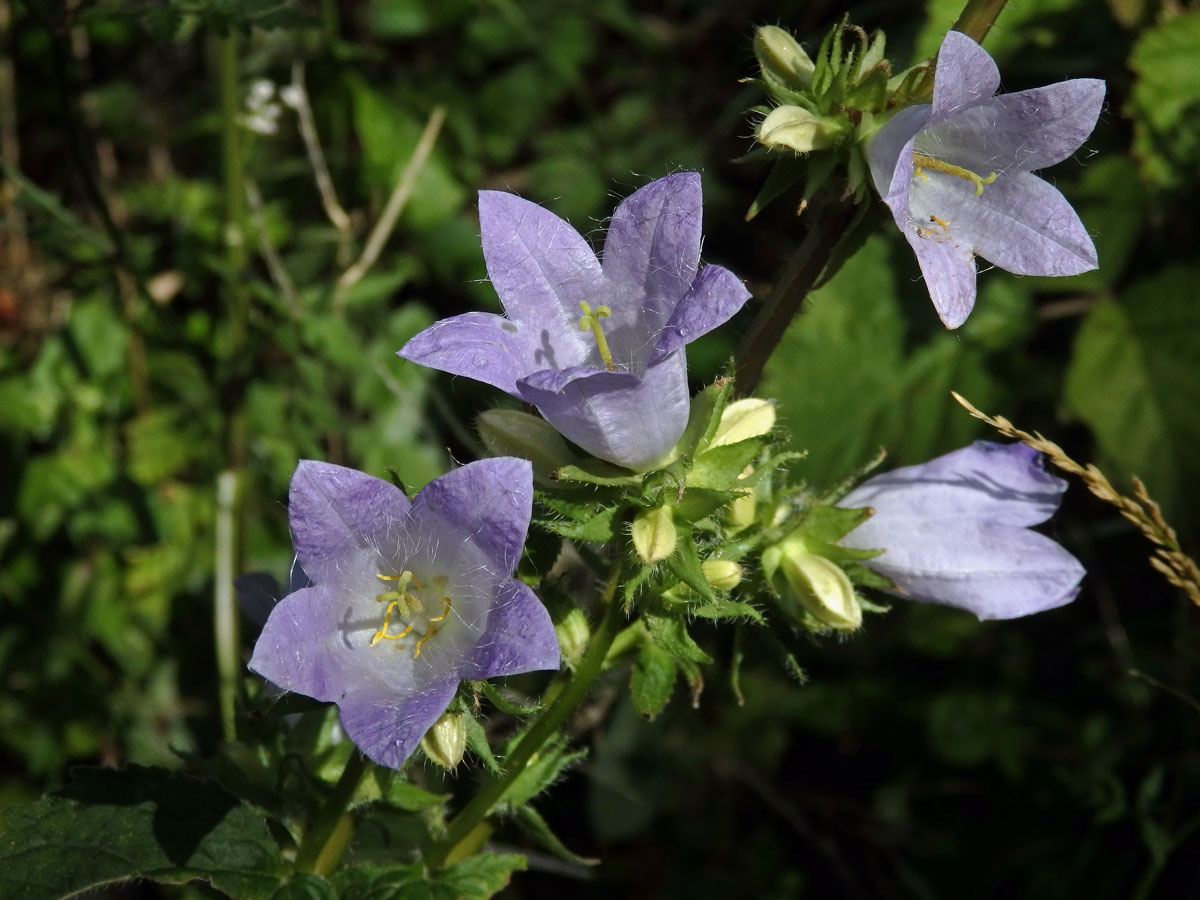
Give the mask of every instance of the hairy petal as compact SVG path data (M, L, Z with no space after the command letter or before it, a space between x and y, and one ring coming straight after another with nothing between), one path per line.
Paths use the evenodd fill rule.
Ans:
M564 367L581 364L591 348L578 329L580 302L603 303L607 291L601 267L587 242L569 224L545 208L505 192L480 191L479 200L482 246L488 273L510 319L529 329L528 338L544 350L543 366Z
M846 508L873 507L878 518L865 523L853 532L856 547L884 546L863 544L861 535L877 528L880 521L894 523L905 517L916 521L961 516L1021 527L1031 526L1047 521L1059 507L1068 482L1045 471L1042 454L1022 443L977 442L922 464L899 468L870 479L843 498L838 505Z
M280 687L324 701L339 701L345 694L348 672L354 668L351 649L337 639L340 607L335 590L322 586L306 588L288 595L273 607L254 648L248 668Z
M560 652L555 630L547 610L527 585L514 579L508 579L499 590L488 620L486 633L464 664L460 674L462 678L476 680L537 670L557 669L560 663Z
M568 439L597 457L636 470L642 470L665 456L684 431L690 413L684 353L679 351L649 365L640 381L627 373L602 371L568 380L538 377L565 373L539 373L518 383L523 399L538 407L544 418Z
M421 691L405 696L390 693L384 690L366 691L350 695L339 704L342 724L348 736L368 758L382 765L398 769L415 749L421 738L446 709L457 690L458 680L450 680L424 687Z
M994 95L1000 84L999 70L993 60L979 44L965 34L950 30L945 36L937 57L931 124L936 124L963 109L986 101Z
M302 460L292 478L289 495L289 516L294 544L300 564L311 579L318 584L337 581L339 569L347 555L354 549L369 550L384 536L406 523L410 503L402 492L392 484L356 470L317 461Z
M455 375L461 375L489 384L515 396L517 379L540 367L535 361L537 344L531 336L537 328L524 327L496 314L471 312L438 321L412 338L398 353L402 358Z
M751 295L742 282L730 271L722 267L709 265L704 268L678 304L662 332L651 359L661 359L690 342L723 324L739 311Z
M619 204L609 224L603 250L603 270L613 290L613 325L615 330L635 322L651 333L659 330L695 279L699 265L702 222L702 199L700 175L696 172L684 172L661 178L642 187Z
M476 461L451 471L430 483L417 494L413 502L414 515L423 522L430 514L445 519L459 536L465 536L484 552L502 574L512 573L520 558L532 513L532 464L527 460L507 456Z
M976 290L974 254L969 246L956 241L940 241L921 237L911 225L904 228L905 237L915 253L936 311L947 328L954 329L963 324L973 308L976 297Z

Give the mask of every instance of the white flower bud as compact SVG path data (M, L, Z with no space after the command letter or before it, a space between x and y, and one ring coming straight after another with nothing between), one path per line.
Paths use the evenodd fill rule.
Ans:
M804 610L824 626L839 630L855 630L861 626L862 611L848 577L841 567L824 557L808 552L802 538L792 537L764 550L762 558L764 572L775 590L783 611L795 621L801 622Z
M814 69L814 63L797 41L785 30L776 26L767 25L757 29L754 39L754 52L765 79L792 90L804 90L811 86Z
M731 590L741 582L745 571L737 562L723 559L709 559L702 562L701 567L706 581L713 587L726 591Z
M466 731L463 712L445 712L434 724L421 739L421 746L427 757L438 765L448 770L453 770L461 761L464 755Z
M677 534L670 507L663 506L655 509L642 511L635 518L632 525L632 538L635 549L642 560L650 565L664 560L674 552L677 541Z
M769 433L775 424L776 414L773 401L754 398L746 398L730 404L723 411L715 434L709 446L714 447L731 444Z
M757 128L756 137L759 142L771 149L789 149L802 153L833 146L842 129L836 124L801 107L784 105L772 110Z

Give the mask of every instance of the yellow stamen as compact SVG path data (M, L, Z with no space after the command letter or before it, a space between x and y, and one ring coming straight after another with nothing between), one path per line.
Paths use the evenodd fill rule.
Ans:
M984 185L990 184L996 180L997 173L993 172L985 177L979 175L965 168L922 154L913 154L915 173L924 179L929 180L922 170L926 168L942 172L946 174L966 179L975 185L975 195L982 195Z
M425 635L418 640L414 654L414 660L420 657L422 647L433 635L437 633L437 626L431 624Z
M400 604L400 600L393 600L387 608L382 626L380 628L371 639L369 646L374 646L384 639L397 640L406 636L413 630L413 626L410 624L401 632L397 634L388 634L387 630L389 626L391 614Z
M948 231L950 221L942 219L934 215L930 215L930 221L940 226L944 231Z
M451 608L451 601L448 596L444 596L441 598L444 605L443 613L437 617L426 620L431 623L436 623L445 620L449 613Z
M600 355L608 371L616 371L616 366L601 326L600 320L611 316L611 308L605 305L600 305L594 312L587 301L580 301L579 306L584 315L580 318L580 330L584 331L591 330L596 341Z

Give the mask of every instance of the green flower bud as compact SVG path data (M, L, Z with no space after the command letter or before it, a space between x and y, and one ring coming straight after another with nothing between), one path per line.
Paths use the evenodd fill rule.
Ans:
M714 447L731 444L769 433L775 424L776 414L774 404L768 400L753 398L747 398L730 403L723 411L714 436L709 446Z
M755 139L771 150L789 149L802 153L827 148L835 144L843 131L840 125L801 107L784 105L772 110L758 126Z
M823 625L838 630L855 630L861 626L862 612L849 579L841 567L824 557L808 552L801 538L789 537L780 543L767 548L763 553L762 560L764 572L775 591L784 612L796 622L803 623L805 611Z
M639 557L647 563L653 564L669 557L676 547L677 535L671 509L665 505L656 509L643 511L636 516L632 525L632 540Z
M535 481L542 486L553 484L550 477L556 469L578 462L579 458L568 446L564 438L550 425L539 417L516 410L492 409L481 413L477 420L477 427L480 437L490 453L496 456L512 456L529 459L532 463Z
M764 80L773 85L778 85L793 91L807 90L811 86L814 69L814 62L795 39L786 31L776 26L767 25L757 28L754 39L754 52L759 64Z
M587 647L590 636L590 629L586 618L578 608L572 607L555 626L556 634L561 652L564 659L571 668L577 665Z
M737 562L723 559L709 559L702 562L701 568L706 581L713 587L726 591L731 590L741 582L744 572L742 568Z
M420 744L427 757L438 765L448 770L453 770L462 760L465 748L466 729L463 712L445 712L422 737Z

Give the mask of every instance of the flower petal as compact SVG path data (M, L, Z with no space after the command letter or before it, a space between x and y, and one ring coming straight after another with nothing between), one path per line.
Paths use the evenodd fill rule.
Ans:
M979 44L967 35L950 30L943 40L937 56L931 124L936 124L962 109L984 102L994 95L1000 84L999 70L993 60Z
M997 180L977 195L968 181L932 173L928 183L913 187L910 213L921 222L927 220L929 211L948 222L948 231L953 243L965 245L998 266L1016 274L1058 276L1078 274L1096 268L1098 259L1092 240L1072 207L1057 189L1031 172L1018 172Z
M329 584L337 581L345 560L354 550L368 551L377 545L379 538L407 522L409 501L400 490L390 483L355 470L317 461L304 460L299 463L291 481L289 496L289 518L297 557L304 570L316 584Z
M438 321L412 338L398 353L402 358L452 374L465 376L494 386L516 396L516 379L543 365L535 362L537 346L529 337L530 330L501 316L487 313L473 312Z
M482 245L488 273L510 319L529 330L527 339L539 346L544 356L542 367L562 368L583 363L594 346L579 330L580 302L605 303L607 290L600 265L586 241L567 222L538 205L505 192L480 191L479 200Z
M976 298L975 265L972 251L967 244L956 241L944 241L922 237L916 230L915 224L907 222L901 226L906 239L914 251L926 282L926 286L938 314L947 328L954 329L963 324L971 312Z
M398 769L416 748L421 738L446 709L457 690L458 680L450 680L427 686L419 692L408 696L399 696L380 689L352 694L339 704L342 724L348 736L361 751L376 763Z
M640 381L630 373L601 371L594 374L539 373L517 382L522 399L538 407L544 418L564 436L588 452L602 459L636 470L642 470L662 459L683 433L690 413L685 355L681 350L649 365Z
M499 574L507 575L513 572L520 557L531 518L533 489L531 462L513 457L500 457L476 461L451 471L425 486L413 500L413 517L425 527L430 514L446 520L460 539L466 537L484 552L495 565Z
M501 586L489 617L485 634L461 669L461 678L475 680L536 670L557 669L560 662L560 653L554 626L545 607L527 585L515 579L507 579Z
M709 265L704 268L675 308L664 329L651 358L655 360L660 359L723 324L739 311L751 295L740 279L730 271L722 267Z
M1105 95L1105 82L1095 79L1075 79L1043 87L995 97L984 103L961 111L925 131L917 142L925 153L941 159L952 160L957 164L985 176L991 172L1008 173L1041 169L1062 161L1082 145L1095 127Z
M1078 560L1052 539L1028 529L960 518L893 524L889 530L906 527L905 540L869 562L870 568L893 580L908 598L969 610L983 620L1016 618L1068 604L1077 594L1084 570Z
M877 191L894 212L907 209L907 195L913 174L911 141L927 125L931 112L931 107L927 105L918 105L905 108L896 113L871 139L867 146L867 158L873 181Z
M341 701L348 679L346 673L354 668L351 649L339 640L339 614L344 604L338 602L336 587L320 586L300 590L286 596L273 607L254 648L248 668L282 688L307 695L321 701Z
M701 176L696 172L683 172L658 179L637 190L619 204L609 224L603 251L603 271L612 288L610 338L615 356L627 337L657 334L691 285L699 266L702 219Z
M880 526L895 531L908 527L907 523L964 516L1019 527L1041 524L1054 514L1067 487L1066 481L1045 471L1042 454L1022 443L977 442L922 464L899 468L871 478L837 503L844 508L874 507L876 514L849 534L846 545L865 549L889 546L885 534L872 535ZM870 540L884 539L883 543L870 544Z

